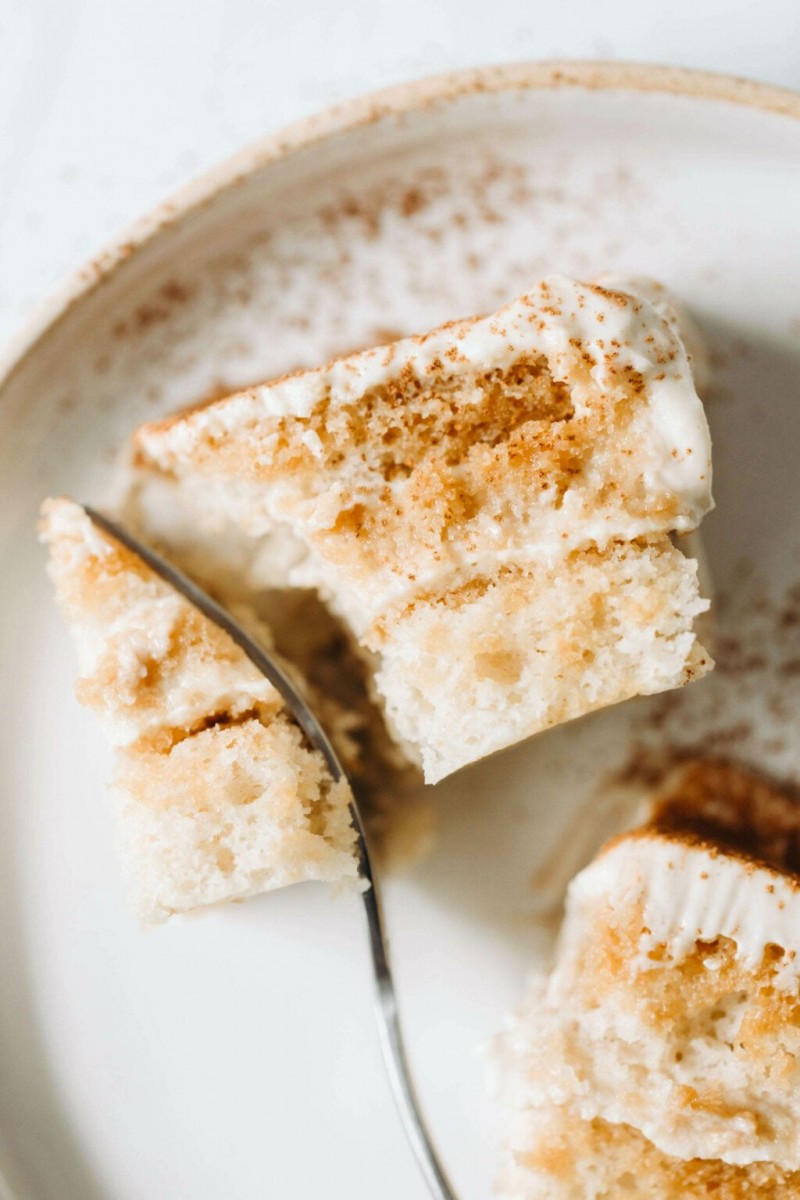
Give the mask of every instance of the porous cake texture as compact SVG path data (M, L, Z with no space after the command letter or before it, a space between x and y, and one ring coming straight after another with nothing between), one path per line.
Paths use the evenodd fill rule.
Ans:
M247 533L268 583L316 587L377 662L376 684L395 738L422 763L429 781L558 722L632 696L677 686L708 671L711 661L694 634L694 620L707 606L698 593L695 564L674 548L668 535L693 529L711 505L710 441L676 317L660 294L656 304L622 290L552 276L491 317L471 319L256 387L136 432L138 475L170 482L173 502L211 536L231 520Z
M800 1197L800 804L752 772L727 763L697 761L684 766L656 799L648 823L612 841L569 888L566 915L552 974L535 978L524 1006L500 1041L499 1065L509 1116L509 1137L500 1193L509 1200L606 1200L622 1196L658 1198L716 1196L725 1199Z
M683 1159L666 1155L632 1126L610 1123L600 1119L582 1120L571 1109L554 1107L529 1111L525 1124L517 1126L517 1133L530 1149L519 1152L497 1195L502 1200L629 1200L796 1200L800 1195L800 1171L786 1170L771 1162L758 1162L743 1166L705 1158Z
M117 753L113 789L120 807L119 843L130 879L132 907L145 922L160 921L171 914L252 895L303 880L356 880L355 835L349 812L350 793L346 782L333 782L320 754L308 747L278 693L227 634L211 622L131 552L93 524L80 506L61 498L45 503L41 531L50 551L49 569L63 614L73 634L79 655L78 698L97 712ZM252 630L269 647L269 632L262 626Z

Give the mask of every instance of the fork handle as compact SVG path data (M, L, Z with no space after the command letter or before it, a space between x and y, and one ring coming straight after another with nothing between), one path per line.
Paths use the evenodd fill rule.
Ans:
M433 1200L457 1200L432 1141L413 1082L400 1023L396 991L390 962L380 894L373 872L370 854L360 814L354 804L352 811L359 842L361 875L369 885L362 895L368 930L373 972L376 988L376 1017L385 1066L406 1135Z

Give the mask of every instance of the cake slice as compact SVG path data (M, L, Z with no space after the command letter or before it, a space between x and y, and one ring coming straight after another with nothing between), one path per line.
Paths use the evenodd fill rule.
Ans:
M308 747L279 694L231 639L126 548L96 527L78 505L62 499L48 501L43 508L42 535L50 550L49 569L64 617L73 632L79 655L78 699L96 711L117 754L113 788L120 807L120 849L130 877L132 907L145 922L159 921L176 912L245 897L303 880L356 880L355 833L350 820L348 785L332 780L320 754ZM253 630L268 646L270 633L262 627Z
M429 782L558 722L635 695L672 688L704 673L711 665L692 628L706 604L699 596L695 565L673 546L669 534L693 529L710 506L710 437L676 321L665 309L619 290L553 276L490 317L470 319L256 387L138 431L135 442L139 479L166 480L192 523L212 536L232 521L249 536L266 583L316 587L376 662L375 683L396 740L421 762Z
M509 1200L603 1200L608 1197L781 1197L800 1196L800 804L755 774L724 762L693 762L683 767L656 799L648 823L610 842L572 884L553 973L534 980L526 1005L500 1043L511 1127L502 1194Z

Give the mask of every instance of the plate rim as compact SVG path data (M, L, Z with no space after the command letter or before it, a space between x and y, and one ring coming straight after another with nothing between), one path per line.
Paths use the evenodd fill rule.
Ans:
M271 164L334 136L376 123L389 116L399 116L451 103L470 94L571 89L578 90L613 90L669 94L702 100L720 101L800 120L800 91L724 73L644 62L555 59L463 68L377 89L329 106L253 141L179 187L145 214L123 228L98 251L47 293L0 350L0 396L45 338L83 298L94 292L131 258L162 233Z

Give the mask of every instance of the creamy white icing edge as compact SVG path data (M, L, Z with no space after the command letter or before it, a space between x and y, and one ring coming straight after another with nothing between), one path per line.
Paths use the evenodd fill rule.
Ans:
M109 613L103 622L93 617L69 621L82 677L93 677L104 654L111 645L117 658L115 687L121 696L134 693L145 676L148 662L167 660L172 652L172 640L177 620L190 602L154 575L155 590L128 599L113 618ZM212 663L198 662L185 679L174 679L163 695L163 707L140 711L133 707L126 717L124 702L101 712L108 738L115 745L126 745L153 730L164 727L180 728L198 719L204 711L239 710L257 701L270 702L276 694L270 682L246 663L216 661ZM92 558L101 560L117 549L112 540L92 522L80 505L64 498L48 505L44 540L72 547L73 561L67 570L81 572Z
M766 945L778 945L786 951L775 976L775 984L786 989L796 988L800 977L800 882L776 870L746 862L740 858L655 834L626 836L604 852L573 880L568 892L567 913L561 935L558 962L550 987L557 991L569 986L576 960L599 903L620 911L641 903L647 932L641 936L641 970L653 965L646 955L657 945L665 944L677 960L692 952L696 941L709 942L720 936L735 941L737 957L749 970L760 965Z
M647 394L645 439L662 451L657 456L658 467L647 481L652 490L672 492L679 499L678 532L693 528L712 506L710 435L684 347L672 323L648 300L629 296L626 304L588 285L562 276L551 276L492 316L456 323L423 337L365 351L321 368L250 389L179 421L165 430L141 430L141 446L157 462L191 453L199 433L224 435L240 428L256 415L306 417L326 394L337 404L353 403L366 391L387 382L409 368L422 378L437 358L449 363L446 352L456 345L459 358L451 364L454 373L510 366L525 351L544 355L555 378L571 387L576 412L587 403L590 389L581 380L581 354L597 360L590 370L592 384L601 391L612 387L626 367L642 374ZM629 536L638 537L643 530L631 529Z

